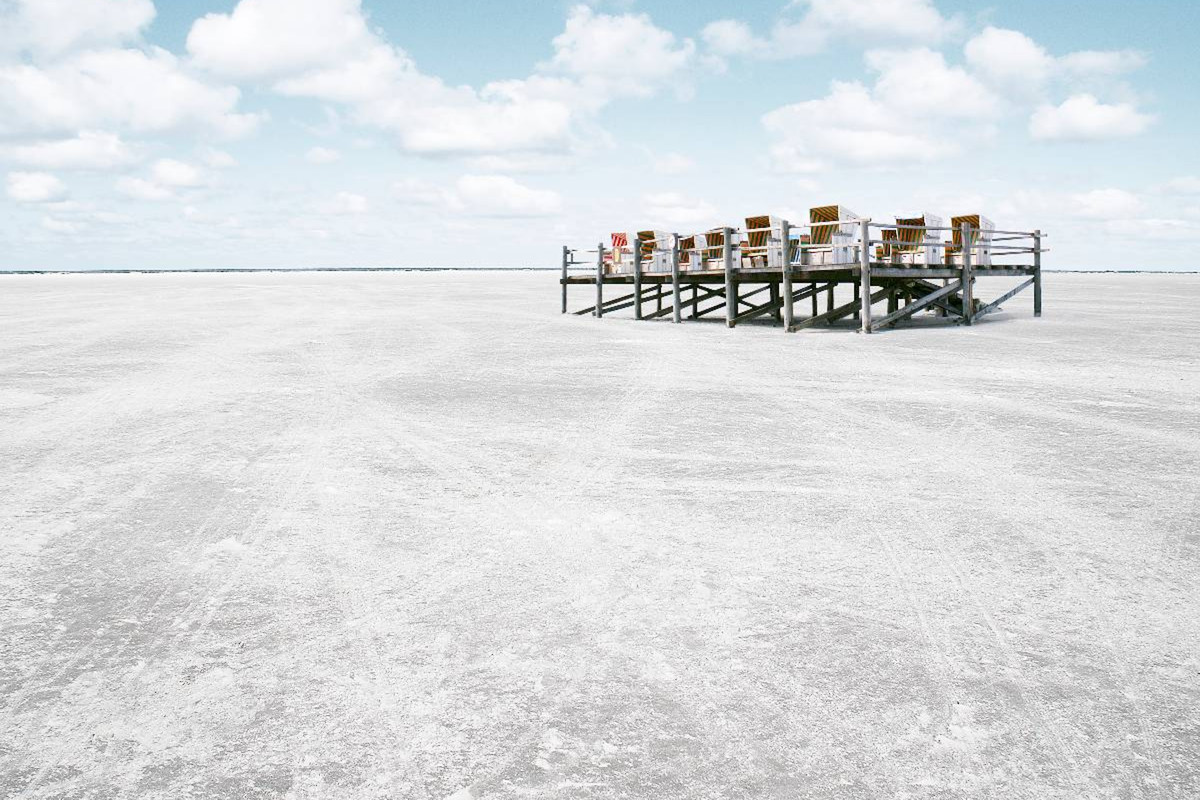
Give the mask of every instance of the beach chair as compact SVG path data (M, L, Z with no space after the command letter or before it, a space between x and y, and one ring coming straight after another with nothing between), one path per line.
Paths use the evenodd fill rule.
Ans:
M779 269L783 266L784 250L782 243L782 218L768 215L746 218L746 239L741 248L741 260L743 267L755 269ZM788 263L795 261L795 254L800 241L793 239L789 242L788 253Z
M709 231L702 235L703 241L700 245L701 249L703 269L710 270L724 270L724 231L719 229ZM735 265L737 259L735 253Z
M856 214L848 209L839 205L830 205L810 208L809 242L803 247L802 264L813 265L852 264L858 260L856 244L861 238Z
M956 216L951 218L952 240L947 244L945 260L947 265L962 265L962 226L969 223L972 229L969 245L971 248L972 264L976 266L991 266L991 247L993 232L995 228L994 223L980 214Z
M893 254L898 264L906 266L940 266L943 262L942 252L943 248L939 235L940 231L930 231L926 228L941 228L943 219L927 212L919 216L904 218L896 217L897 233L897 244L893 246Z
M876 261L885 264L892 264L895 251L895 244L897 241L897 230L893 229L884 229L882 232L883 245L876 245Z
M610 234L611 242L611 247L606 250L604 256L604 274L624 274L632 271L632 252L628 244L628 234L621 232L615 232Z
M684 236L679 239L679 258L681 271L695 271L701 269L701 259L696 251L697 249L697 235Z
M651 230L638 232L638 245L641 249L642 257L642 271L648 273L670 273L672 269L672 235L664 231Z

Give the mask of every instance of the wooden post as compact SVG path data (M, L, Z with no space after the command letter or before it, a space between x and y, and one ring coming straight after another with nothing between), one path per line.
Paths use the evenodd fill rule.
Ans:
M961 293L963 309L963 320L966 325L973 325L973 273L971 235L972 226L968 223L964 222L961 228L963 264L962 269L962 286Z
M854 320L856 323L860 321L861 317L860 294L861 288L859 283L855 282L853 285L853 301L857 307L854 313Z
M680 264L679 255L679 236L676 234L671 234L672 238L672 262L671 269L673 289L673 320L676 324L681 322L681 300L680 273L679 268Z
M831 283L828 289L826 313L834 311L834 293L837 283Z
M603 279L604 255L605 249L603 243L599 243L597 253L596 280L596 305L594 315L598 318L603 316Z
M861 332L870 334L872 325L871 314L871 285L870 244L870 219L863 219L860 223L860 234L861 238L860 251L860 307Z
M1034 250L1034 317L1040 317L1042 312L1042 287L1041 264L1041 234L1040 229L1033 232Z
M564 245L562 249L562 285L561 289L562 299L562 314L567 313L568 307L568 286L567 282L568 276L568 268L570 255L570 251L568 247Z
M635 239L633 249L633 269L635 300L635 319L639 320L643 319L642 292L642 257L640 240Z
M733 327L737 309L737 290L734 275L732 239L733 229L726 226L723 230L723 242L722 253L724 272L727 327Z
M790 332L794 321L793 293L790 257L790 223L786 220L781 220L782 256L782 278L781 283L783 295L783 323L786 331Z

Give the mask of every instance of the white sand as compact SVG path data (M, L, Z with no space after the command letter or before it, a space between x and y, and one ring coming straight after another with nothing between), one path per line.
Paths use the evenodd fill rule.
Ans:
M1046 317L1032 319L1028 293L976 328L910 329L870 336L824 330L788 335L772 328L561 317L554 273L0 277L0 797L395 798L1198 797L1200 785L1200 276L1047 275Z

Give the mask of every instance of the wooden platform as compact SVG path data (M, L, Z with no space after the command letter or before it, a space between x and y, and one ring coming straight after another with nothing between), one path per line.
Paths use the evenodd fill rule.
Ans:
M724 311L727 326L768 317L790 332L852 320L854 327L864 333L878 332L909 320L918 312L927 311L946 323L972 325L1027 288L1034 287L1034 316L1041 315L1041 269L1039 264L980 267L903 267L881 263L868 265L792 266L786 269L744 269L604 274L600 269L588 274L571 275L565 266L561 277L563 313L568 313L568 286L592 286L596 295L593 304L572 313L599 317L632 308L634 319L653 319L670 316L674 322L704 318ZM980 278L1027 278L989 302L975 297ZM834 304L838 286L853 287L853 301ZM808 300L809 316L797 315L798 303ZM885 302L887 311L876 317L874 305ZM605 287L615 287L619 296L605 298Z

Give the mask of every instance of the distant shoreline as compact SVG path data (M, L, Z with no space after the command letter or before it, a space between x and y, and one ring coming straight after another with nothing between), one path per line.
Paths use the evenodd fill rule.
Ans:
M0 276L11 275L80 275L145 274L212 274L227 273L240 274L263 273L366 272L395 272L500 271L513 272L528 271L559 272L562 267L335 267L291 268L282 267L278 268L208 268L186 269L93 269L0 270ZM1200 270L1104 269L1089 270L1081 269L1047 269L1043 273L1092 274L1200 274Z

